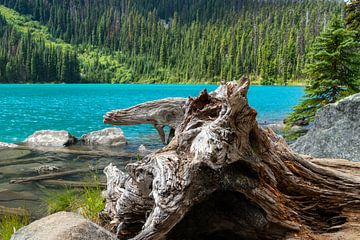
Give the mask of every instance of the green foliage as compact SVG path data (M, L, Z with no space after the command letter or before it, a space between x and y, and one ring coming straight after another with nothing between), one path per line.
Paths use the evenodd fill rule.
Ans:
M357 31L357 40L360 41L360 0L352 0L346 4L346 24L349 29Z
M102 211L104 210L105 206L100 187L92 188L86 187L83 192L80 206L81 210L80 213L86 218L91 220L95 220L98 218L98 214Z
M356 32L345 29L344 23L339 18L334 18L327 29L320 35L314 45L309 55L311 60L306 66L306 73L311 83L305 89L305 95L300 104L296 106L287 120L290 125L299 120L301 120L306 123L313 121L317 109L329 103L333 103L347 96L360 91L360 43L355 40Z
M49 197L46 199L48 211L48 214L51 214L62 211L76 211L79 205L80 199L79 201L80 195L80 193L74 189L70 189L68 188L61 192L51 192L49 193Z
M83 46L79 51L80 70L83 77L82 82L96 82L119 83L129 83L133 82L133 72L124 64L120 63L118 59L124 58L119 51L116 55L107 53L94 47L89 46Z
M98 214L103 210L105 206L101 191L100 185L97 176L94 176L91 183L96 183L95 187L85 187L82 189L72 189L68 188L61 192L50 192L47 200L46 198L48 209L48 213L51 214L61 211L67 211L78 212L86 218L93 221L97 221Z
M21 216L14 214L9 214L2 216L0 216L0 239L5 240L10 240L10 239L14 232L15 231L28 224L29 224L29 219L27 214L26 213L22 216Z
M57 43L54 48L68 49L69 53L56 59L57 78L51 80L52 74L47 81L62 82L66 81L75 82L79 81L79 77L75 75L74 79L66 80L78 68L81 73L81 82L105 82L109 83L138 82L150 83L157 82L170 83L185 82L189 83L214 82L239 78L243 74L250 75L263 84L287 84L291 81L301 81L304 77L302 70L307 60L306 55L308 48L327 23L332 12L339 14L344 5L342 1L334 0L305 1L280 0L241 1L237 0L177 0L173 1L143 0L128 1L124 0L84 1L24 0L0 0L0 3L21 13L12 24L17 26L11 35L30 33L35 39L41 38L45 46L49 47L49 42ZM6 37L0 47L0 61L5 62L0 73L0 82L9 81L44 81L45 77L37 77L38 73L47 72L39 70L18 66L26 65L26 61L18 62L19 57L13 58L13 48L9 47L12 38ZM38 54L28 60L29 66L36 66L38 62L46 65L44 54ZM70 60L69 55L73 61L78 58L79 67L69 68L61 64ZM10 10L1 15L10 20L16 14ZM39 22L31 21L23 15L29 16ZM10 34L2 34L3 38Z
M290 143L295 141L300 137L306 134L308 130L307 130L304 128L297 128L293 129L292 127L287 125L284 129L283 136L287 143Z

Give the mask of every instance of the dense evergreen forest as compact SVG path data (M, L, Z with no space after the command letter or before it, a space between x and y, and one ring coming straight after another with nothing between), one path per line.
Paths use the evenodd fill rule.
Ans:
M263 84L288 84L305 81L302 70L307 60L306 55L315 39L324 29L333 15L343 16L344 2L339 0L175 0L101 0L0 0L0 52L0 82L107 82L118 83L141 82L188 82L192 83L205 82L217 82L221 80L232 80L243 74L250 75Z

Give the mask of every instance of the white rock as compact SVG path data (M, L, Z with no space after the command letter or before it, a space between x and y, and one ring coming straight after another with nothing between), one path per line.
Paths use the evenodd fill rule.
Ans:
M280 134L278 133L283 133L285 126L285 124L281 123L274 123L266 125L266 127L271 128L275 133Z
M144 145L140 145L138 149L139 154L143 156L144 156L152 152L151 150L147 149Z
M148 151L144 145L140 145L138 149L139 152L147 152Z
M116 147L124 145L127 143L123 132L120 128L107 128L102 130L91 132L82 136L80 140L81 141L85 144L90 145L94 145L112 147Z
M0 148L14 148L18 147L18 145L10 143L8 143L0 142Z
M75 137L68 132L66 131L44 130L40 130L42 131L37 131L30 136L24 140L24 143L31 146L37 146L54 147L58 147L69 146L75 144L77 141L76 137Z
M19 231L15 232L11 238L11 240L71 240L88 240L92 239L101 240L113 240L117 239L113 234L109 232L105 229L85 219L81 216L77 214L73 213L65 212L60 212L55 214L48 216L34 222L29 225L22 228Z

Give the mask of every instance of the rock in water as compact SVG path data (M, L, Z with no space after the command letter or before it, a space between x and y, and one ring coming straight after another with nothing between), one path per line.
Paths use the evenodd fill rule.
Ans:
M37 131L30 136L24 140L24 143L28 145L35 146L57 147L69 146L75 144L77 141L76 137L75 137L68 132L63 130L62 131L48 130L40 130L42 131Z
M115 240L116 238L113 234L101 227L92 222L88 221L78 214L66 212L59 212L36 221L14 233L10 240L25 240L23 239L32 240L86 240L90 239L105 240Z
M144 145L140 145L138 149L138 153L143 156L144 156L152 152L151 150L147 149Z
M37 173L41 175L42 174L48 174L50 173L59 171L60 169L59 167L52 165L41 165L43 166L37 167L34 169Z
M0 148L14 148L18 147L18 145L9 143L0 142Z
M280 135L282 135L284 133L285 125L284 123L273 123L265 125L265 127L271 128L274 132Z
M310 155L315 157L341 158L356 161L360 161L360 93L348 97L336 103L327 105L317 111L314 124L306 135L300 138L293 144L290 146L297 152Z
M82 142L85 144L91 145L95 145L111 147L116 147L121 146L126 144L126 140L123 131L119 128L108 128L101 130L92 132L82 136L80 140Z

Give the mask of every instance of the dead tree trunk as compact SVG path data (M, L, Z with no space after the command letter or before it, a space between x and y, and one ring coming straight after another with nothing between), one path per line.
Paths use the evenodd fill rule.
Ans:
M325 232L338 231L348 223L360 216L360 180L358 175L321 166L306 159L290 150L284 140L269 129L265 130L258 125L256 119L257 112L249 106L247 98L249 82L245 77L238 82L232 82L222 85L209 95L205 90L195 99L190 98L187 103L183 120L177 127L175 136L168 146L147 156L140 161L127 166L128 174L124 174L111 164L104 170L107 177L106 211L117 226L117 233L121 239L261 239L312 239ZM356 172L360 170L359 165L352 166Z
M117 125L125 125L148 124L152 124L158 132L161 140L164 145L170 142L172 138L174 133L174 129L182 122L184 115L184 107L187 100L183 98L167 98L159 100L147 102L125 109L121 109L112 111L107 113L104 117L104 123L108 124ZM164 129L165 125L170 127L170 132L168 137L166 140Z

